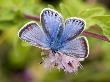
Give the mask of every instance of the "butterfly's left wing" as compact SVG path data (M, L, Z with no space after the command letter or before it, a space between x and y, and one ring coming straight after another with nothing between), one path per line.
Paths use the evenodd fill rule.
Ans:
M68 43L63 44L63 47L58 51L65 54L69 56L73 56L77 58L86 58L88 55L88 48L89 50L87 43L86 37L79 37L81 38L77 38L67 42Z
M28 42L32 45L42 48L49 48L48 39L44 32L43 32L42 28L40 28L38 24L36 22L32 21L33 22L30 22L23 26L18 33L18 35L21 39L26 41L27 42Z

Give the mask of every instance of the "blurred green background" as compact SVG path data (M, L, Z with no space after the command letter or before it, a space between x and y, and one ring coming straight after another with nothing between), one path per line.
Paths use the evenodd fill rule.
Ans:
M86 30L97 33L102 34L110 38L110 0L0 0L0 82L110 82L110 43L97 39L91 37L87 37L89 42L90 52L89 56L85 61L81 62L84 67L84 69L79 69L78 73L76 74L69 74L59 70L53 69L50 71L46 70L40 62L42 61L41 56L40 54L41 50L26 43L20 40L17 35L18 30L26 23L32 20L30 20L24 17L25 14L36 16L40 16L39 15L42 9L47 7L56 9L57 10L63 15L65 19L69 17L80 17L86 20L87 26L86 25Z

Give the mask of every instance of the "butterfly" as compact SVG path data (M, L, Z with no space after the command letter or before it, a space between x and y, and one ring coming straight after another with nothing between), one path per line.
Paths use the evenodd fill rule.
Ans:
M43 62L45 67L48 68L53 68L55 67L59 69L64 69L64 71L71 72L76 72L78 69L78 67L81 67L80 61L82 61L86 58L88 57L89 51L88 42L85 36L79 36L84 29L85 25L85 21L83 19L75 17L71 17L65 20L65 22L62 16L62 15L53 9L48 8L44 8L41 12L40 17L40 25L34 21L32 21L26 24L19 30L18 35L21 39L29 43L34 46L41 48L41 49L45 51L42 53L46 55L47 56L43 58L44 62Z

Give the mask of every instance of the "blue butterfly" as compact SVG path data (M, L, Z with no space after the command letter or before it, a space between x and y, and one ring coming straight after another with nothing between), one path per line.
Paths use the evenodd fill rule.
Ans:
M87 57L89 52L88 42L87 41L86 37L82 36L78 37L84 29L85 25L85 21L83 19L74 17L69 18L64 21L63 17L58 12L54 10L49 8L44 8L46 9L43 9L40 15L40 17L41 25L39 26L36 22L32 21L23 26L18 33L18 35L21 39L27 41L25 42L29 42L32 45L40 48L45 50L49 50L52 51L53 54L57 53L61 53L68 56L77 58L81 58L83 59Z

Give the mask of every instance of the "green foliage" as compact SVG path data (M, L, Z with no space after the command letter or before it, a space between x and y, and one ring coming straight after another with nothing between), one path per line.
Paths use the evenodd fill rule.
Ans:
M106 35L109 39L110 37L110 15L104 15L100 16L94 16L93 18L97 20L98 21L97 24L102 28L104 35Z
M5 9L0 9L0 11L3 13L0 13L0 21L9 21L14 20L15 14L12 12L14 11L8 10L4 8Z
M87 20L87 24L86 28L88 28L93 25L97 24L96 20L93 19L94 16L101 16L105 14L105 12L104 8L100 8L102 7L98 8L94 8L86 9L80 12L79 16L83 18L83 20L84 18L86 22Z

